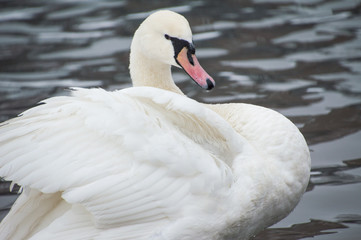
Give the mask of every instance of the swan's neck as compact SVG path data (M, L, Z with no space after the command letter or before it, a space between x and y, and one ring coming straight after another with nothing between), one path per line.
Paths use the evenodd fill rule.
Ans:
M171 73L171 66L163 63L154 59L151 59L146 56L139 50L132 46L131 50L130 59L130 63L129 68L132 81L134 87L143 86L147 86L159 88L181 94L183 94L181 90L176 86L173 80Z

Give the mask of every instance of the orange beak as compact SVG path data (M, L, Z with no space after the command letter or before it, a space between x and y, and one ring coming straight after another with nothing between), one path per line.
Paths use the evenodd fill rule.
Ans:
M202 67L199 63L195 55L191 53L189 49L187 47L183 47L176 57L176 61L198 85L205 89L210 90L215 86L215 82L212 77L209 76L209 75Z

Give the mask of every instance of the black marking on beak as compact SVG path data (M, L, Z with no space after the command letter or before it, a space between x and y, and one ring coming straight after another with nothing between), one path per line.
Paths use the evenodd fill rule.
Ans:
M206 79L207 85L207 89L205 90L210 90L214 88L215 86L212 81L208 78Z
M188 49L187 54L187 56L188 60L192 66L194 66L194 62L192 56L192 55Z
M174 57L177 63L178 63L177 58L181 50L185 47L188 49L187 54L188 59L190 63L190 64L194 66L194 62L193 59L192 54L195 54L195 48L193 44L194 43L189 43L188 41L181 39L169 36L170 35L166 34L164 35L167 40L171 40L173 45L174 51Z

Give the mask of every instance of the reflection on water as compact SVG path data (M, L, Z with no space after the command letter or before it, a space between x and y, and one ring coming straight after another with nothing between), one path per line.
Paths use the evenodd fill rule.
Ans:
M298 1L294 0L202 1L165 1L155 2L135 1L89 0L74 2L66 0L31 0L20 3L13 1L2 1L0 12L0 121L13 117L47 97L68 93L65 88L74 86L87 87L101 87L112 90L131 86L128 71L128 57L131 38L137 26L154 9L167 8L183 14L191 23L198 55L203 66L217 80L217 88L211 92L205 92L193 84L183 72L175 69L174 79L187 95L199 101L210 102L243 102L256 104L275 109L289 117L302 131L310 145L313 170L308 191L293 213L279 223L260 234L254 239L305 239L311 237L318 239L359 239L361 228L361 79L361 0L314 0ZM0 209L5 210L10 207L16 195L10 195L4 182L1 189Z

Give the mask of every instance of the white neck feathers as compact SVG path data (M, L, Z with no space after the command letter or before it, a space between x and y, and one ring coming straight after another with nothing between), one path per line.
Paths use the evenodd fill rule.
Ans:
M131 46L130 59L130 63L129 68L132 81L134 87L142 86L146 86L155 87L170 91L181 94L183 94L181 90L176 86L173 80L171 73L171 65L162 62L155 59L151 59L142 53L138 46L138 41L134 38Z

